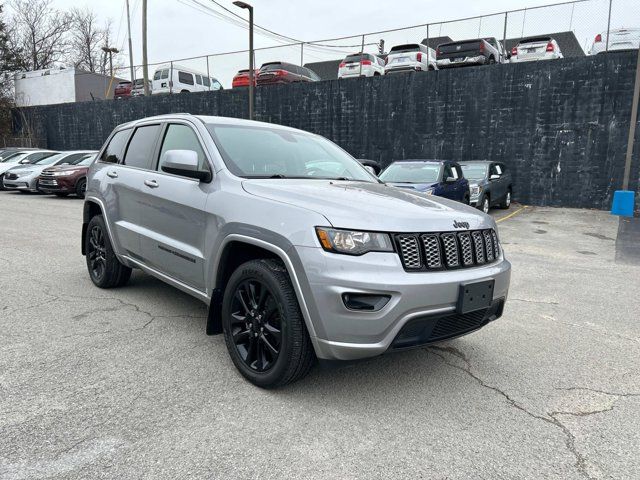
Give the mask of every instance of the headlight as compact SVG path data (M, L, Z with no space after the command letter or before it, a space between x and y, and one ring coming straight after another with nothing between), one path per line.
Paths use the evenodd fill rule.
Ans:
M63 171L59 172L54 172L53 175L56 176L68 176L73 174L77 172L74 171Z
M470 187L470 191L471 195L478 195L480 192L482 188L478 185L471 185Z
M339 253L354 255L361 255L365 253L374 251L383 252L393 252L393 247L389 235L382 233L341 230L316 227L316 232L319 240L324 250Z

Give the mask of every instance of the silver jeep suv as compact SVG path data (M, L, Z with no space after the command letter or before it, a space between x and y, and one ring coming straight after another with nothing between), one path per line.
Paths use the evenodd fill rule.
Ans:
M261 387L275 387L302 378L318 360L354 360L449 339L478 329L501 316L510 281L510 263L504 258L493 219L463 204L385 185L346 152L323 137L287 127L236 119L179 114L147 118L116 127L89 170L82 233L82 249L92 281L100 288L123 286L136 267L190 294L209 305L207 334L223 333L233 363L248 380Z

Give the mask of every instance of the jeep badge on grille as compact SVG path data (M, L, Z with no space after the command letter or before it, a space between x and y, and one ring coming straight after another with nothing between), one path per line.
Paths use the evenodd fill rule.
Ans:
M469 223L467 222L462 222L454 221L453 224L454 228L460 228L469 229Z

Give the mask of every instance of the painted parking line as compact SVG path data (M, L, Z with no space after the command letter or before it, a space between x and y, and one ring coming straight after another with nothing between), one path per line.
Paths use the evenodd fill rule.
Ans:
M518 209L506 216L496 219L496 223L498 223L506 220L513 217L518 214L530 207L523 205Z

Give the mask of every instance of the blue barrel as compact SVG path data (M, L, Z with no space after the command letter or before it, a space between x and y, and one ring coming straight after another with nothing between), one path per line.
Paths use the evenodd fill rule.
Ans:
M634 192L626 190L618 190L620 191L615 191L612 204L611 213L614 215L629 217L633 217L634 211Z

